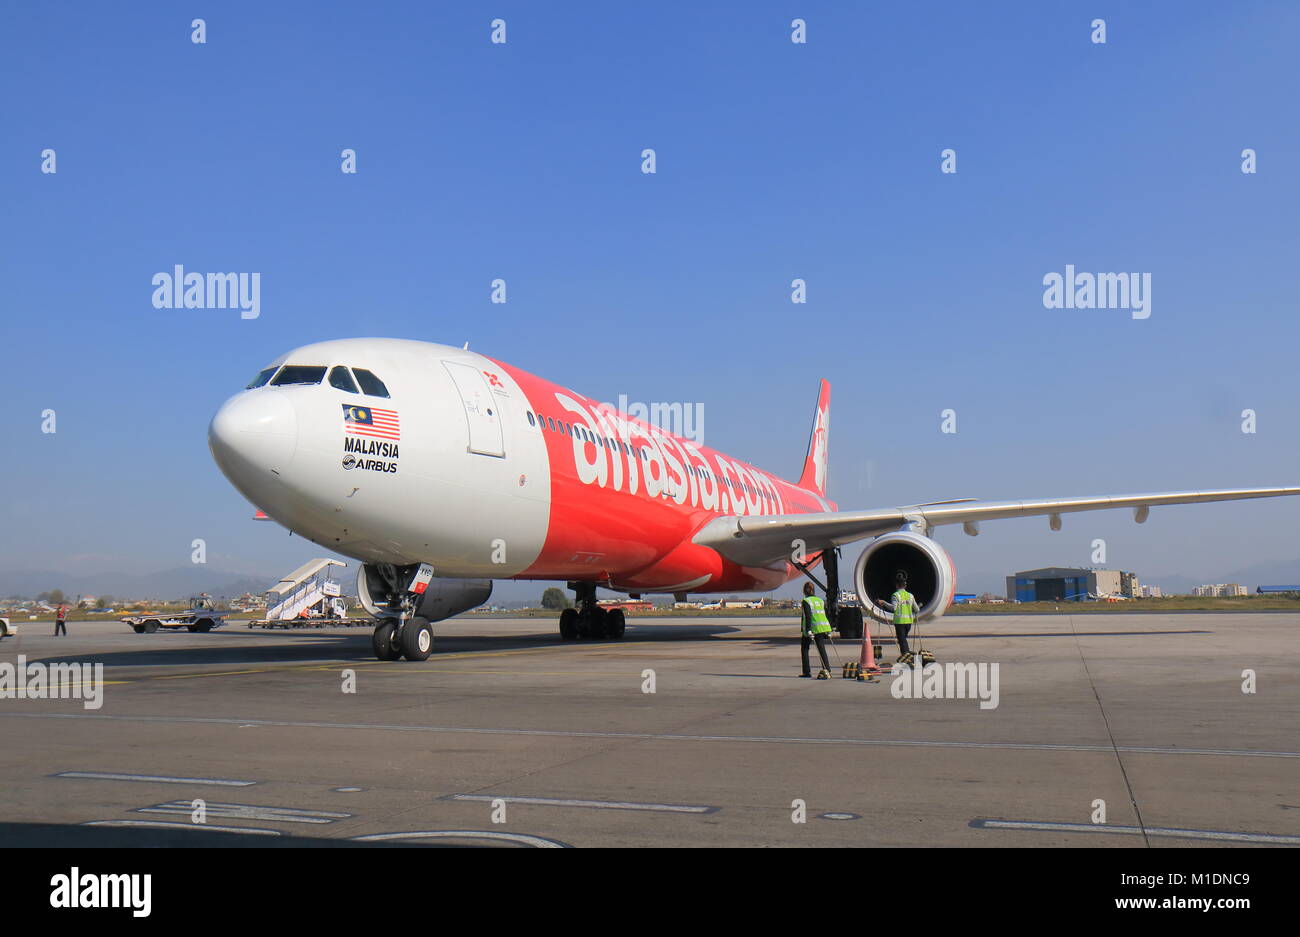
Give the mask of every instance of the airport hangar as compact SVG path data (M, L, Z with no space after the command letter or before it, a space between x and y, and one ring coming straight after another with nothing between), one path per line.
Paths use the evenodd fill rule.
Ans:
M1136 574L1110 569L1050 567L1018 572L1006 578L1006 600L1013 602L1084 600L1097 596L1120 595L1133 599L1138 593L1138 580Z

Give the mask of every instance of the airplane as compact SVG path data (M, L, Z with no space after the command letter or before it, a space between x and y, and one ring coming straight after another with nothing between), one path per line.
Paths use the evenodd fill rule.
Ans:
M380 660L426 660L434 644L431 625L487 602L495 579L565 581L578 600L558 621L562 639L622 639L624 613L597 605L596 587L640 595L769 591L805 574L823 588L830 616L845 633L848 609L839 609L838 548L870 537L854 568L852 582L863 610L881 622L892 620L883 606L901 569L920 605L920 621L941 617L953 600L957 578L950 556L931 536L936 526L958 524L972 537L987 520L1046 515L1057 531L1064 513L1129 507L1140 524L1156 506L1297 495L1300 487L1166 492L1117 496L986 502L967 498L843 512L826 495L830 384L821 380L801 476L791 482L496 359L462 348L405 339L356 338L308 344L278 357L216 411L209 428L209 448L222 473L255 507L292 532L360 561L357 584L359 600L376 621L372 647Z

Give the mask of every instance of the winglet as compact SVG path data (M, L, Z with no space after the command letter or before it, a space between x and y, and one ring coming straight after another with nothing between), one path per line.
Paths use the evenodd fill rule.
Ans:
M820 383L818 400L802 474L798 483L799 487L810 490L823 497L826 493L829 423L830 383L824 379Z

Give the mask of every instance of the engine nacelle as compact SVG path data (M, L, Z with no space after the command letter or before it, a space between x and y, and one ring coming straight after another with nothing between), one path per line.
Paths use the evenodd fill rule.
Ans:
M414 615L432 622L446 619L483 604L491 595L493 584L491 580L434 578L430 581L423 594L419 596ZM358 572L357 587L359 600L368 613L375 617L391 616L392 610L388 607L392 590L385 578L377 569L363 563ZM403 581L409 581L410 576L405 576Z
M918 620L937 618L943 615L952 602L956 584L955 569L949 556L935 541L915 533L900 531L878 537L869 544L857 562L854 573L854 585L863 609L880 622L892 622L893 614L881 606L880 602L889 600L896 590L895 577L899 569L907 573L907 588L914 596L920 608Z

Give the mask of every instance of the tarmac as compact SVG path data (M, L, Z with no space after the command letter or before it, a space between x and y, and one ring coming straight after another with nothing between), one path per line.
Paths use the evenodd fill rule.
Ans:
M1296 614L1124 614L951 617L922 626L923 642L941 664L988 664L985 695L945 686L949 698L924 698L923 674L884 675L871 684L841 678L837 658L831 680L800 679L797 623L769 618L630 619L623 641L560 641L554 620L463 617L435 625L435 654L425 663L375 661L367 628L261 632L236 621L210 634L136 634L123 624L69 622L69 636L54 638L52 622L16 622L21 633L0 642L0 671L18 662L104 664L101 706L84 699L17 698L0 687L0 841L9 845L325 845L356 844L543 846L910 846L1049 847L1280 846L1300 844L1300 648ZM859 642L836 640L839 660L858 660ZM884 643L887 663L897 657L891 636Z

